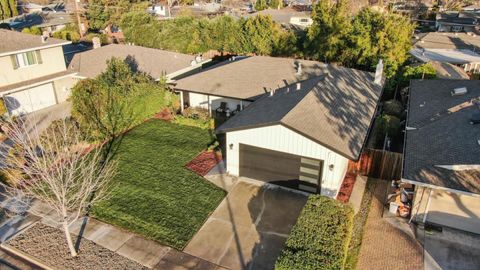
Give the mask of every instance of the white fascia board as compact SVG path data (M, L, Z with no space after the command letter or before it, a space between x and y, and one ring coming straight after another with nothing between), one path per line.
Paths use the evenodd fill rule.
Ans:
M480 194L473 193L444 187L434 185L416 181L407 179L401 178L401 182L407 183L433 189L442 190L454 193L470 196L476 197L480 198Z
M16 54L32 51L45 49L62 46L65 45L71 44L71 41L64 41L66 42L56 44L52 44L43 46L34 47L26 49L21 50L13 51L2 53L0 53L0 57Z
M12 93L17 92L30 88L40 85L58 80L63 78L70 77L70 76L75 77L74 74L67 74L61 76L45 80L41 81L31 84L15 88L5 91L0 93L0 96L4 96Z

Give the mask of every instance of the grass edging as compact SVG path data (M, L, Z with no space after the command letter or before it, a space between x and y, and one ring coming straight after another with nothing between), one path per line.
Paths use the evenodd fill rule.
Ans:
M45 264L46 263L41 262L37 259L13 247L12 247L5 243L1 243L0 246L3 249L8 253L10 253L20 258L25 260L31 264L35 265L46 270L56 270Z
M375 188L376 188L376 181L370 178L368 178L358 213L354 215L352 234L350 244L349 244L346 262L344 269L349 270L355 270L358 259L363 238L364 230L365 225L367 220Z

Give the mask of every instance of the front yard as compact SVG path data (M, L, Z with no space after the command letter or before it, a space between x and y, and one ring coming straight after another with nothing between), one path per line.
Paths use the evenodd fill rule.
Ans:
M95 206L92 214L97 218L140 234L146 237L174 247L181 250L202 225L209 215L225 196L225 192L194 173L184 168L186 164L207 147L212 140L208 130L165 122L160 120L150 120L130 131L124 138L115 157L118 162L118 173L115 179L115 186L109 199Z

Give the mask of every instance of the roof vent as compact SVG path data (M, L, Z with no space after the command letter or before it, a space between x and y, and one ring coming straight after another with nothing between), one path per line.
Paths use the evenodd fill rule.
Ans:
M42 43L46 43L47 39L48 39L49 35L47 31L43 31L41 37L41 39Z
M299 90L301 90L301 84L299 81L296 85L296 89Z
M455 88L451 93L452 96L457 96L466 94L468 92L466 87L462 87L458 88Z
M275 89L271 90L270 90L269 94L270 92L270 96L273 96L275 93Z

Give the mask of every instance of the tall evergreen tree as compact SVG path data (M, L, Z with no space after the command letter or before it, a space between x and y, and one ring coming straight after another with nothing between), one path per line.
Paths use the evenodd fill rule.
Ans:
M308 29L305 45L307 55L314 59L327 62L334 61L339 61L339 57L345 46L345 39L350 31L350 19L347 12L348 0L339 0L335 2L331 0L321 0L314 6L312 16L313 22L312 26Z

